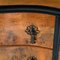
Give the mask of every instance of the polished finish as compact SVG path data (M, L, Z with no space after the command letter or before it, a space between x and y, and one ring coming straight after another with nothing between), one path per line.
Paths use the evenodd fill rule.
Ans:
M53 15L44 14L40 13L41 14L35 13L6 13L2 14L1 12L0 17L0 52L1 50L0 55L0 59L3 60L9 60L7 59L14 60L20 60L18 59L23 60L25 59L26 60L29 58L30 59L29 57L34 56L35 58L32 57L31 59L35 59L36 58L38 60L52 60L52 58L53 52L52 54L53 50L53 41L54 35L55 21L55 16ZM40 34L39 32L36 38L36 42L35 40L36 43L31 43L31 39L30 35L28 35L25 31L27 27L32 25L33 23L36 27L34 28L38 27L38 29L34 31L40 31ZM28 33L30 33L34 35L36 35L30 32ZM8 53L8 57L7 55ZM45 58L42 58L43 57Z
M60 0L0 0L0 5L39 5L48 6L60 8Z
M31 42L31 39L29 35L25 32L27 26L30 26L32 24L36 25L38 28L38 29L40 32L37 37L36 43L34 45L46 47L51 48L53 48L53 41L54 35L55 21L55 16L46 14L31 13L6 13L4 14L0 14L1 17L0 22L0 28L1 26L0 31L1 31L0 34L1 38L0 36L0 45L31 45L30 40Z
M54 15L60 15L60 8L51 7L45 6L43 6L39 5L41 6L37 5L6 5L4 6L0 6L0 13L8 13L21 12L26 12L39 13L49 14Z
M59 24L58 24L59 23L59 15L60 13L58 13L59 12L59 9L56 8L56 10L52 10L55 9L54 7L51 11L50 9L47 9L47 10L43 9L44 11L40 10L41 9L36 7L36 10L34 11L35 7L34 8L29 10L28 8L26 9L25 10L23 9L23 11L18 9L13 10L12 9L10 10L9 7L6 9L4 8L5 11L4 12L2 11L2 7L0 11L1 12L1 15L0 15L0 27L1 29L0 29L0 50L1 50L1 53L0 53L1 55L0 55L1 60L8 60L8 57L10 60L21 60L22 59L23 60L23 57L25 60L29 59L29 60L52 60L53 59L53 60L57 60L58 59L58 49L59 49L59 37L58 37L59 36L58 33L59 33ZM34 40L35 41L36 40L36 43L33 43L34 44L30 43L31 39L29 39L30 38L30 36L28 36L29 33L30 35L34 35L34 36L32 36L33 39L32 40ZM27 29L28 32L27 33L28 33L27 35L25 31L27 26L29 26L29 29ZM35 34L37 30L41 32L38 35L37 34ZM32 28L30 28L31 25L33 24L33 27ZM36 30L35 28L38 27L38 29ZM37 37L35 37L35 35L37 35ZM10 12L13 12L13 13L10 13ZM1 57L4 56L4 58ZM34 34L33 31L35 32ZM32 13L34 11L34 13ZM39 13L37 13L39 11ZM29 14L28 12L30 12ZM28 30L30 30L29 32ZM8 54L8 56L6 56ZM49 7L46 7L49 8ZM27 11L29 11L27 12ZM20 12L18 13L18 12ZM44 12L42 13L42 12ZM34 27L35 26L35 28ZM37 38L35 39L35 38ZM18 47L20 47L18 48ZM24 48L22 49L22 48ZM5 52L3 53L3 52ZM22 53L23 52L23 54ZM4 54L4 53L6 53ZM41 7L41 6L40 6ZM16 7L17 8L17 7ZM31 8L31 7L30 8ZM51 8L51 7L50 8ZM18 10L19 10L19 11ZM48 10L48 11L47 11ZM56 10L57 10L57 11ZM1 11L2 11L2 12ZM41 11L42 11L42 12ZM55 11L56 11L56 12ZM3 13L2 12L3 12ZM7 12L7 13L6 13ZM36 13L35 12L36 12ZM44 13L44 14L43 14ZM54 13L54 14L53 14ZM50 15L49 15L50 14ZM55 19L56 19L56 20ZM57 31L58 31L58 32ZM54 44L53 44L54 43ZM17 49L16 49L17 48ZM6 50L5 50L6 49ZM24 54L25 53L25 54ZM49 54L49 55L48 54ZM48 56L47 55L48 55ZM43 58L42 58L43 57Z

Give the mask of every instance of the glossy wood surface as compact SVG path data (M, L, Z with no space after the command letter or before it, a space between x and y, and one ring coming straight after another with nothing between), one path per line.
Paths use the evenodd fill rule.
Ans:
M1 45L0 50L0 60L9 60L7 59L12 60L28 60L26 59L32 55L36 56L37 60L51 60L52 56L53 42L53 35L50 34L54 32L53 29L54 31L54 21L55 17L46 15L46 16L42 14L43 15L37 14L26 14L28 13L20 14L22 13L18 14L17 13L15 14L0 14L0 47ZM60 8L60 0L0 0L0 6L3 5L38 5L49 6L53 7ZM30 25L28 24L30 23L33 22L38 26L40 32L41 31L43 32L38 34L39 38L38 36L38 41L35 41L38 43L32 44L27 41L30 41L30 36L28 36L24 31L23 33L19 31L21 30L22 31L26 29L27 25ZM43 30L43 27L41 30L40 23L40 19L43 20L44 25L42 26L45 26L46 22L48 26L49 24L49 28L46 28L47 31L45 31L45 27ZM5 47L6 46L2 47L2 45L26 45L25 47L23 46L18 46L20 47L13 46L15 47L11 46ZM47 33L48 32L49 35L47 36L52 37L45 40L46 36L45 33ZM42 48L40 47L46 47L50 49L47 50ZM40 36L42 36L43 40L42 42L42 40ZM60 60L60 52L59 54L59 60ZM35 20L33 21L30 22L30 20ZM36 47L35 46L40 46L38 48ZM27 23L25 22L29 22L29 23L25 24ZM37 22L38 19L39 22ZM50 29L51 26L52 29ZM9 35L12 34L12 36ZM21 39L22 36L24 37L22 38ZM23 51L24 53L25 54L22 53ZM33 44L34 46L32 47ZM24 36L22 35L24 34ZM45 39L44 37L45 35ZM15 39L15 43L14 41ZM27 45L28 47L26 47ZM31 47L29 47L30 45ZM40 18L41 17L43 18ZM45 20L47 21L44 21ZM44 33L43 31L44 30Z
M11 13L13 14L9 13L7 14L0 14L0 45L30 45L33 43L30 43L30 39L31 41L30 36L30 35L25 32L26 28L31 25L33 24L34 25L38 28L39 32L37 36L37 39L35 44L33 45L41 46L39 45L47 47L52 48L53 44L54 33L55 23L55 17L50 15L45 14L31 13Z
M60 8L60 0L0 0L0 5L39 5L50 6L58 8Z
M0 14L0 60L9 60L7 59L12 60L31 60L29 59L31 56L37 59L38 60L52 60L52 56L53 46L54 33L55 23L55 16L46 14L31 13L8 13L6 14L5 12L4 14ZM31 25L36 25L34 26L38 27L39 33L37 35L36 39L36 43L33 43L33 44L29 41L31 41L31 39L30 35L25 32L26 28Z

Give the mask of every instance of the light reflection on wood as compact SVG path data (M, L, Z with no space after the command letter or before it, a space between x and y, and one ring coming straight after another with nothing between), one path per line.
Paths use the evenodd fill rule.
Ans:
M49 6L56 7L60 8L60 0L0 0L0 5L23 5L21 4L26 5L40 5Z
M46 14L31 13L10 13L6 14L0 14L0 60L9 60L7 59L12 60L27 60L27 58L31 56L35 56L37 59L38 60L52 60L52 56L53 42L54 34L55 20L55 16ZM30 41L30 37L25 31L27 26L31 25L32 24L33 24L37 26L39 31L41 32L37 35L37 39L35 44L31 44ZM42 48L39 46L46 47L45 50L44 48ZM46 49L47 48L49 48L51 49ZM6 47L2 47L5 46L6 45ZM21 46L24 45L26 46ZM15 44L15 48L14 46ZM34 47L35 46L37 47Z
M0 14L0 45L22 45L20 44L24 45L22 44L26 45L30 44L31 46L30 40L30 36L28 34L27 35L25 31L27 26L31 25L32 24L36 25L38 28L38 29L40 32L37 37L36 43L34 45L40 46L39 45L46 47L53 48L53 44L54 32L55 18L55 17L50 15L44 14L30 13L11 13L13 14L9 13L7 14Z

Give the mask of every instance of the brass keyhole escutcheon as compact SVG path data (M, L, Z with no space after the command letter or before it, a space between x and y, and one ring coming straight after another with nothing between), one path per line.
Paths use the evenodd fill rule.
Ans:
M27 34L31 36L31 42L32 44L36 43L37 37L38 32L39 33L38 27L36 27L36 26L32 24L33 25L28 26L25 31Z
M36 60L38 59L34 56L31 56L26 59L28 60Z

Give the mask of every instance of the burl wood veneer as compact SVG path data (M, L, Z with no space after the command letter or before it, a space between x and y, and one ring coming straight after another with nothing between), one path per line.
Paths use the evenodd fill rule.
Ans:
M0 60L33 60L31 59L36 60L52 60L53 43L54 35L55 21L55 16L46 14L31 13L3 13L5 14L0 14ZM31 43L31 36L28 34L26 32L27 27L31 25L33 25L37 27L39 32L38 33L36 36L36 38L35 43Z

